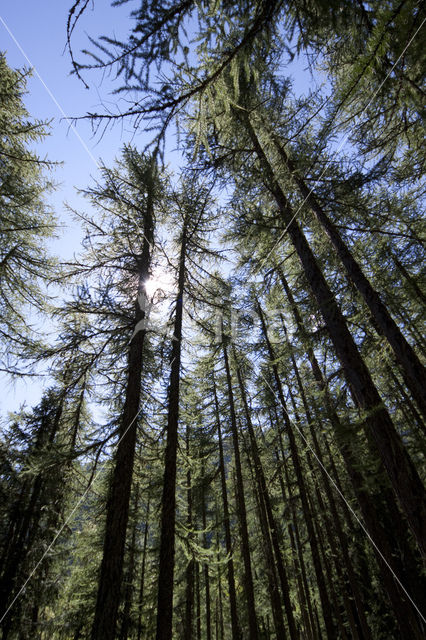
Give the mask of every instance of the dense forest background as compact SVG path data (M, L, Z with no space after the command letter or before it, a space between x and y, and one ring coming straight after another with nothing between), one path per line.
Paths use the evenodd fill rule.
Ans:
M53 187L54 162L37 156L34 145L50 132L48 123L34 119L24 106L29 70L12 68L0 53L0 368L6 379L50 379L36 406L23 406L3 419L0 440L0 627L3 640L256 640L267 639L420 640L426 636L425 359L424 223L425 7L415 0L364 2L309 0L178 1L114 0L112 6L130 13L132 29L122 41L111 34L91 33L83 52L73 46L91 6L88 0L75 0L63 26L71 71L85 87L103 72L115 91L97 112L75 115L75 129L88 120L96 137L107 139L113 125L134 127L134 141L114 150L117 162L101 166L98 178L80 189L88 208L68 210L83 239L73 258L53 254L51 240L60 230L47 196ZM288 70L303 57L313 78L310 94L301 98L293 89ZM171 169L167 154L176 146L180 156ZM138 146L137 133L143 131L150 143Z

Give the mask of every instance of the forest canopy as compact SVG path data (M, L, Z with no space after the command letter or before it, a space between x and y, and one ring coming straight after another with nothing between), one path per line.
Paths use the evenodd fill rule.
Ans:
M83 239L71 260L53 254L50 240L60 229L48 203L54 163L37 155L33 145L48 133L50 124L32 118L23 104L29 71L11 68L0 54L0 366L7 378L48 375L49 383L35 406L23 406L3 419L0 440L0 627L3 640L268 640L389 640L421 640L426 635L425 360L424 221L425 7L415 0L364 2L309 0L180 1L114 0L111 6L129 11L131 29L122 41L109 33L90 33L82 52L74 46L89 11L103 11L100 1L74 0L63 28L71 71L85 89L104 73L115 89L96 112L75 114L74 125L89 119L96 136L107 139L112 126L128 123L149 142L139 146L138 137L116 149L116 163L101 163L97 177L79 189L87 206L68 209ZM296 63L305 65L309 88L299 93L291 77ZM168 157L177 140L179 160L172 170ZM45 335L33 327L35 316L46 328Z

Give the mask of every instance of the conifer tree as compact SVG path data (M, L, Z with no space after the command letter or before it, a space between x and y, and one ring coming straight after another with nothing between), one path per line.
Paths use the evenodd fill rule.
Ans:
M52 172L53 162L39 158L32 147L47 135L47 123L31 119L24 105L24 97L30 72L25 70L14 70L9 67L4 54L0 52L0 92L1 96L0 115L0 206L1 210L0 229L0 332L3 347L1 359L2 369L12 372L22 370L23 357L32 355L37 349L37 338L30 328L34 319L34 312L46 311L46 291L41 289L42 285L51 275L54 263L46 248L46 242L55 232L56 222L46 203L46 197L52 186L48 174Z
M4 522L8 524L1 534L1 553L0 584L2 599L1 625L4 639L14 632L36 634L45 621L39 619L50 597L54 597L55 593L50 546L56 539L56 531L67 514L67 500L72 492L73 460L78 456L77 435L84 431L84 425L87 420L86 397L88 389L87 380L79 358L75 353L69 360L64 369L56 372L57 384L45 392L39 404L31 412L22 410L19 414L12 415L4 436L3 445L8 447L7 461L8 473L2 475L3 486L9 483L14 492L8 497Z
M167 431L164 465L164 476L162 502L157 611L157 640L171 640L172 636L174 560L175 552L176 484L176 470L180 400L180 385L182 349L183 311L183 299L188 286L187 272L189 259L192 263L196 254L207 250L203 237L206 233L205 229L209 222L210 189L194 181L189 175L182 185L182 192L176 194L171 200L176 209L176 217L180 222L181 230L178 242L180 246L177 270L177 291L170 360L170 378L168 390Z
M144 355L143 350L146 329L144 325L147 297L145 291L145 284L149 278L154 237L155 207L160 196L155 153L151 158L143 159L130 150L125 153L129 176L118 177L110 172L106 174L107 182L103 189L89 192L92 199L99 198L107 204L112 201L117 207L117 216L121 226L126 220L121 212L128 204L126 194L129 178L133 195L133 225L137 234L133 244L139 236L140 246L131 257L128 269L136 279L133 325L133 329L128 348L128 362L125 388L125 395L118 433L119 438L116 451L108 498L103 554L92 636L93 640L100 638L114 638L116 627L123 567L124 551L130 501L138 419L140 405ZM124 214L128 218L129 214L128 209Z
M128 38L92 37L88 57L78 59L71 40L89 5L86 0L74 0L66 27L74 72L88 83L91 69L115 70L117 93L132 100L91 116L94 127L127 118L153 132L152 153L127 146L114 168L102 167L100 181L84 192L95 211L75 215L85 232L82 254L59 270L34 251L51 222L43 204L44 177L27 145L40 124L26 126L19 94L26 78L0 65L6 85L18 88L5 102L6 120L19 111L15 138L6 131L0 149L4 178L7 221L1 253L0 327L7 347L3 366L13 373L30 354L48 367L55 380L36 407L16 413L0 440L0 587L6 603L2 625L3 638L162 640L232 640L270 638L417 639L425 636L425 586L421 554L425 552L424 470L425 436L423 387L426 344L422 334L422 178L421 129L423 8L415 0L368 3L313 0L288 2L143 2L131 14L134 27ZM61 322L56 343L41 350L25 326L26 308L43 309L40 284L46 278L75 286L53 313ZM326 84L298 100L287 75L295 56L328 73ZM177 125L183 165L174 177L161 168L172 123ZM164 270L174 275L173 294L147 293ZM336 150L336 133L347 135L351 145ZM18 206L27 216L24 229L16 226ZM9 142L17 139L17 161ZM30 272L37 282L24 282Z

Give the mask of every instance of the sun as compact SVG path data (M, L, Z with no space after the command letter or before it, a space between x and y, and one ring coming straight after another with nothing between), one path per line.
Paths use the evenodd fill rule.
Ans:
M171 275L165 272L160 273L155 273L147 280L144 283L145 290L148 297L152 297L158 292L162 292L166 294L170 293L174 287L174 281Z

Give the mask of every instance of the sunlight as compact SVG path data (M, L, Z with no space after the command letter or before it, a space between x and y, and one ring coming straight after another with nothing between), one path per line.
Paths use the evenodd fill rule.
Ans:
M144 284L146 293L149 298L153 296L157 293L169 294L174 288L174 284L173 277L169 273L164 272L160 274L156 273L151 276Z

